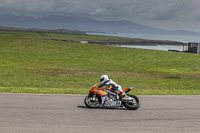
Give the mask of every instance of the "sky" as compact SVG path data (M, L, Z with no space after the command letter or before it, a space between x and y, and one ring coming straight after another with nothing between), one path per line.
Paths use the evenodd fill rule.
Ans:
M200 0L0 0L0 14L6 14L23 15L36 17L41 17L51 15L66 15L86 16L100 20L126 20L148 26L170 30L187 30L200 32Z

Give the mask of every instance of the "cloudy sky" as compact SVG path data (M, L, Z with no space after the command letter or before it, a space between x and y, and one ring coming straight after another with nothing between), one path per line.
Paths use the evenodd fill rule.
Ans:
M171 30L189 30L196 31L200 32L200 0L0 0L0 14L9 14L11 13L17 15L27 15L35 17L38 17L50 15L71 15L88 16L100 20L127 20L149 26L161 28Z

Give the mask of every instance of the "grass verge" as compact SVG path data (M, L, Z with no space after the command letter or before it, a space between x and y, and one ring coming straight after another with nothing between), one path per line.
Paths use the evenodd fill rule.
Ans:
M194 54L146 50L130 48L124 48L91 44L85 44L48 40L43 40L38 37L37 33L31 32L26 36L21 32L12 33L8 32L0 35L0 92L19 93L33 93L66 94L86 94L94 83L99 82L99 77L103 74L107 74L115 81L125 87L132 86L136 88L131 94L148 95L200 95L200 55ZM62 38L67 38L73 35L62 34ZM96 39L96 36L90 36L90 38ZM54 33L58 39L60 35ZM76 36L80 38L81 34Z

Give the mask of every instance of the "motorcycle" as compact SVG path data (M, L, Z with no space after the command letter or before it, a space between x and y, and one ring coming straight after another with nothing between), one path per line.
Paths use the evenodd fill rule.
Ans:
M84 102L87 107L91 108L108 107L124 107L130 110L137 110L140 106L140 100L137 96L133 95L130 95L126 93L130 92L133 88L134 87L129 87L122 89L126 94L126 99L127 100L123 100L120 98L120 94L117 93L119 92L114 92L109 89L101 88L97 87L98 83L97 83L90 89L89 94L89 95L85 97ZM102 99L104 99L103 102L102 104Z

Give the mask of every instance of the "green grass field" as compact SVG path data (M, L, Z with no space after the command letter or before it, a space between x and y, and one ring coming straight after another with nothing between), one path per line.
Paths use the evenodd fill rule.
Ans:
M107 74L115 81L125 87L132 86L136 88L130 93L140 95L200 95L200 55L195 54L146 50L97 45L95 44L84 44L69 42L46 40L40 39L43 38L73 40L86 40L88 39L95 40L99 39L104 40L109 39L127 40L124 38L98 36L80 35L60 34L50 33L39 34L35 32L0 31L0 92L17 93L33 93L66 94L87 94L92 85L99 82L99 77L103 74Z

